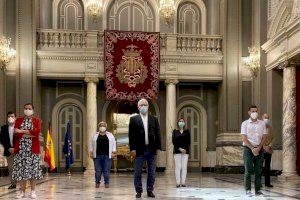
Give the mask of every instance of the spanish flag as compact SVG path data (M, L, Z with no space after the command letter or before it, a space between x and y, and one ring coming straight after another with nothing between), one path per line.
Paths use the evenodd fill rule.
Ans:
M50 167L50 171L53 171L55 168L55 155L53 139L52 130L50 123L49 122L49 127L47 133L46 140L46 144L44 160L48 165Z

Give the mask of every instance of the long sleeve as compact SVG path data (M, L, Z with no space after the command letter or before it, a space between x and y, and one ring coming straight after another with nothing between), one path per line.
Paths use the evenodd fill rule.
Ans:
M136 126L134 121L132 117L130 118L129 129L128 133L129 141L130 151L135 150L136 150L136 142L137 142L135 137L136 131Z
M90 139L88 140L90 140L89 143L89 152L93 151L93 139L94 135L92 135Z
M28 131L30 132L30 134L36 137L39 136L39 135L41 131L41 121L39 119L35 118L31 119L33 120L33 129Z
M15 122L15 129L20 129L20 126L23 121L24 118L17 118ZM25 133L18 133L14 132L14 138L17 139L17 140L22 138L24 134Z
M160 127L158 121L158 120L155 116L156 130L156 137L154 138L157 138L156 145L157 143L157 149L161 150L161 140L160 131Z
M187 138L187 142L188 148L186 149L190 149L191 143L191 135L189 130L188 129L188 133L187 136L188 134Z
M112 134L113 139L113 143L112 152L116 152L116 140L114 136Z

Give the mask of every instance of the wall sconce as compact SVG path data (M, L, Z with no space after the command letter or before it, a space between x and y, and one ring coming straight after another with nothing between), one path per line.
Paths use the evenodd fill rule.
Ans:
M169 26L170 26L172 17L173 17L176 11L175 6L174 0L160 0L160 10L161 14L165 21L165 24Z
M95 23L97 22L99 17L100 17L100 15L102 8L102 0L89 0L87 5L88 9L89 12L93 19L94 24Z
M2 70L6 70L6 68L10 61L15 57L16 53L16 51L12 48L10 48L11 39L4 36L0 36L0 69Z
M248 47L249 56L248 56L244 58L243 59L244 64L246 65L251 74L252 79L253 78L257 77L258 71L259 73L260 65L260 56L259 49L256 47Z

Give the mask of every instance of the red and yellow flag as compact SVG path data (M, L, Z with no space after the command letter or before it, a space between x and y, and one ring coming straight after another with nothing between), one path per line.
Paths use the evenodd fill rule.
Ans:
M52 130L50 123L49 122L49 127L47 132L46 141L45 153L44 160L48 165L50 167L50 171L52 171L54 170L56 166L55 165L55 155L53 139Z

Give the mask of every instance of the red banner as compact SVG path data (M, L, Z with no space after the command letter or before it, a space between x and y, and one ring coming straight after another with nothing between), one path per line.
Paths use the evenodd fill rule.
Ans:
M142 98L151 99L156 99L158 94L159 78L160 50L159 33L155 32L140 32L118 31L105 31L104 53L105 77L106 96L108 100L117 100L136 101Z

